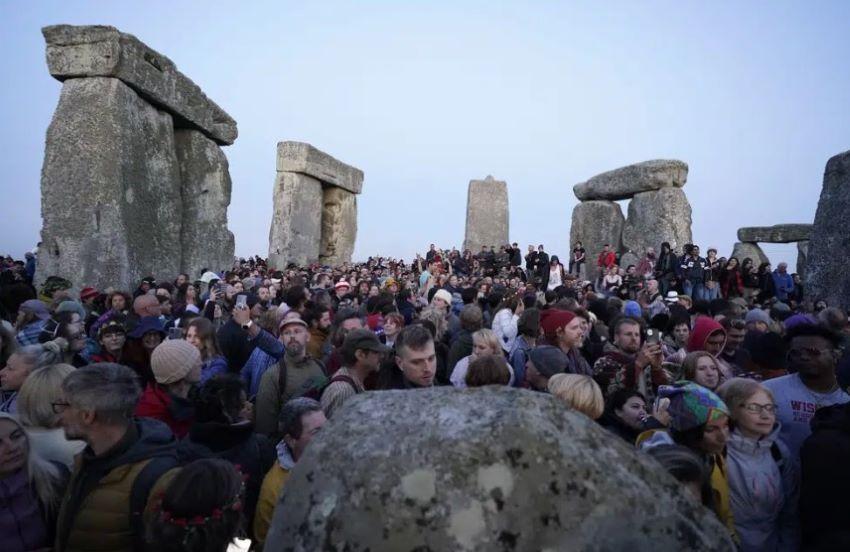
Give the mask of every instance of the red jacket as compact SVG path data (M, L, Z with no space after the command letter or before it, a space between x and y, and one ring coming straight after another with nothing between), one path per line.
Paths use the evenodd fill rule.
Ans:
M173 396L156 383L151 383L145 389L139 400L135 410L135 416L157 419L167 424L179 440L186 436L194 419L194 413L189 400Z
M608 251L607 253L605 252L600 253L597 260L597 266L600 267L610 268L616 264L616 256L613 251Z

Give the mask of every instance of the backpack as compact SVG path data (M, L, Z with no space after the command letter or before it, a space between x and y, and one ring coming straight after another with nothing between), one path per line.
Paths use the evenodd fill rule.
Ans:
M148 502L151 491L162 475L174 468L178 467L179 463L175 456L160 456L152 459L140 470L132 484L130 496L130 526L134 536L135 550L142 550L145 536L145 529L143 515Z
M325 377L320 379L315 378L306 382L304 386L293 394L291 398L304 397L320 401L324 390L332 383L336 381L343 381L354 387L355 393L359 392L355 382L349 377L342 374L337 374L330 378L327 377L327 370L325 364L318 360L312 359L319 364ZM282 397L286 390L287 372L287 367L284 359L279 364L279 370L278 383L279 391Z

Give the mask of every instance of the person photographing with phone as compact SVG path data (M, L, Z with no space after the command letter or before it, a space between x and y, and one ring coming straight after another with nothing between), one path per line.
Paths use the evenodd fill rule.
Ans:
M612 326L611 333L612 342L605 345L604 354L593 364L594 378L603 390L603 394L607 396L619 389L637 390L650 402L654 399L658 386L671 383L673 378L662 366L663 358L660 341L661 335L655 330L647 331L646 341L643 339L640 320L625 316L616 320Z

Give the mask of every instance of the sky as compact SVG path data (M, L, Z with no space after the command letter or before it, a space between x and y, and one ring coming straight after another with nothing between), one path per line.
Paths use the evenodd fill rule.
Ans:
M658 2L494 2L370 2L156 2L0 1L0 144L2 215L0 219L0 253L19 257L37 243L41 225L39 184L46 132L62 86L47 73L41 27L51 24L106 24L134 35L170 59L238 122L239 139L225 149L234 186L228 224L236 237L236 255L267 254L277 141L305 141L366 173L360 197L355 261L377 254L408 258L433 242L445 247L462 246L468 181L491 175L508 183L511 242L545 244L549 252L567 256L574 184L607 170L650 159L682 159L691 166L685 190L693 209L694 242L730 254L737 227L813 221L827 159L850 148L850 126L847 121L850 2ZM795 246L765 246L772 261L796 262Z

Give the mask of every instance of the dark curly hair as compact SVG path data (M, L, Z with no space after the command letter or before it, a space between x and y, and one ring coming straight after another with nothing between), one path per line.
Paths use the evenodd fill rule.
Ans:
M219 459L200 459L189 464L178 473L165 491L156 516L148 526L148 538L152 549L162 552L225 552L229 545L242 529L243 521L243 477L230 462Z

